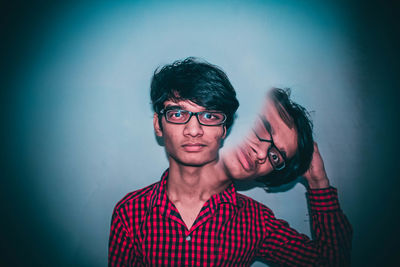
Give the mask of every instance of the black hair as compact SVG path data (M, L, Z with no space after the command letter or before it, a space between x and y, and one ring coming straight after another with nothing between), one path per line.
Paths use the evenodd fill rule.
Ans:
M294 156L286 160L286 167L282 170L277 171L275 170L263 177L257 178L257 180L269 187L274 187L289 183L305 173L309 168L314 150L313 129L313 125L308 112L304 107L294 102L290 98L290 89L285 89L273 88L270 93L270 96L282 119L290 122L297 129L297 150Z
M172 63L156 69L151 80L151 99L154 112L159 114L164 107L164 102L168 100L176 101L185 100L189 100L209 110L214 110L224 112L227 117L225 124L227 131L232 126L235 113L239 105L235 91L226 74L217 66L194 57L190 57L183 60L179 60Z

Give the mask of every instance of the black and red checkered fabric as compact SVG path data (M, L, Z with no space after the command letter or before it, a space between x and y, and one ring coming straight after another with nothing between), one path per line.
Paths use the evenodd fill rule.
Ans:
M307 191L311 211L314 240L311 240L306 236L289 227L288 223L282 220L276 219L271 210L264 205L236 192L233 183L224 191L211 197L204 205L190 230L185 225L173 203L168 198L166 192L166 183L168 176L168 170L163 175L161 181L142 189L128 194L117 204L113 213L109 243L109 266L249 266L258 256L270 263L280 266L349 266L352 230L348 221L339 206L336 189L332 188Z

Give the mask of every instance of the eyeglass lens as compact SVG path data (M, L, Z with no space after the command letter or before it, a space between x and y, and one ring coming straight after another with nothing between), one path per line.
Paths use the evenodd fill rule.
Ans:
M201 124L208 125L217 125L221 124L225 121L226 117L224 113L218 112L211 112L207 111L199 112L195 113L184 110L176 109L178 110L168 110L166 113L166 120L172 123L181 124L187 123L193 115L197 116L198 119Z
M284 159L281 154L279 150L277 149L275 145L271 143L271 145L268 151L268 156L271 163L276 170L279 170L284 168L285 167L285 163Z
M260 118L257 122L255 128L254 127L254 132L259 140L263 142L267 142L271 144L270 145L268 149L268 157L271 164L274 168L276 170L280 170L284 168L285 166L285 160L282 154L279 150L275 145L273 141L271 133L270 134L271 128L269 122L262 118Z

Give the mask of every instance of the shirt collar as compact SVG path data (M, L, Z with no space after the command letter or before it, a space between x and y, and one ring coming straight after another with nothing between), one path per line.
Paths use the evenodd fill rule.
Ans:
M166 191L166 186L169 172L169 168L162 174L160 182L156 184L151 194L151 199L150 201L151 207L158 206L162 205L163 206L167 204L168 199ZM223 191L219 193L212 196L209 201L211 206L215 207L221 203L229 203L237 207L237 195L236 190L233 184L234 183L230 183L227 188Z

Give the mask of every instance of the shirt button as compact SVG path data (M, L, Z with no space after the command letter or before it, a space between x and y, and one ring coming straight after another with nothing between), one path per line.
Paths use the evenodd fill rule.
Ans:
M191 236L190 235L186 237L186 241L191 241Z

